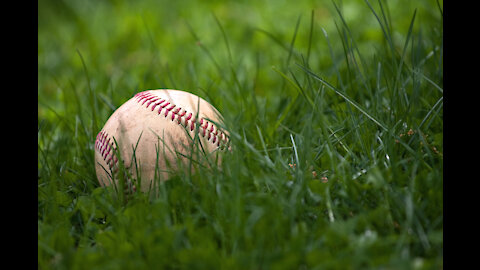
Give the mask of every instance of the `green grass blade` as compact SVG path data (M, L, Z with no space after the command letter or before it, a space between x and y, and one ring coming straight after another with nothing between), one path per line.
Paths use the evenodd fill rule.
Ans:
M321 78L317 75L312 72L308 69L302 66L298 65L300 68L315 79L319 81L325 85L330 89L343 98L349 103L359 110L359 111L376 124L384 130L388 132L388 128L378 120L370 114L363 108L353 100L337 89L329 83Z

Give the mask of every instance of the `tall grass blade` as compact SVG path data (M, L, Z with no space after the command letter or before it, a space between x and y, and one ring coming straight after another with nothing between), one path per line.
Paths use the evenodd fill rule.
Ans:
M388 132L388 128L382 123L370 114L367 111L354 101L343 93L341 92L329 83L321 78L317 75L312 72L308 69L300 65L297 65L308 74L325 85L330 89L343 98L349 103L359 110L359 111L367 117L384 130Z

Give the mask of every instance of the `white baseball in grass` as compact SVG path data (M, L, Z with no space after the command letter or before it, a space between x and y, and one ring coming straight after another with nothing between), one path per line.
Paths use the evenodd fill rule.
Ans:
M124 165L133 178L137 179L137 172L141 175L141 191L147 191L152 185L155 176L162 180L167 180L171 172L180 169L192 159L201 162L191 153L196 146L201 146L202 152L209 156L214 155L228 144L228 135L217 127L217 123L222 123L222 118L218 111L209 103L196 95L180 90L161 89L159 90L149 90L138 93L118 108L110 117L97 136L95 143L95 165L97 178L101 186L106 186L118 181L119 163L116 153L119 153ZM193 144L194 138L198 138L197 143Z

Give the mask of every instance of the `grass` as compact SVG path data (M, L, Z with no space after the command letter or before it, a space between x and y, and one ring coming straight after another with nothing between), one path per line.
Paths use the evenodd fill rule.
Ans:
M436 1L299 1L277 4L273 1L247 1L201 3L186 1L43 1L39 4L38 79L38 269L443 269L443 3ZM228 152L219 168L202 169L198 174L179 172L174 178L159 185L152 196L136 192L127 200L119 199L113 188L101 188L96 179L94 164L94 143L96 135L113 111L139 91L160 88L187 90L208 100L223 114L234 151Z

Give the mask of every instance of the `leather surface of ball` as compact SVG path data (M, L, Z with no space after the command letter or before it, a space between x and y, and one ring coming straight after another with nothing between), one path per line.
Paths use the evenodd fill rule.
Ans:
M152 180L156 177L161 180L167 180L173 171L186 168L180 164L187 165L190 159L196 159L193 154L195 146L204 148L202 152L209 156L215 155L228 145L228 136L225 132L218 128L216 123L222 123L222 116L210 103L195 95L181 90L160 89L140 92L119 107L110 117L97 136L95 143L95 159L96 175L101 186L111 185L114 181L118 181L119 161L118 156L119 154L127 171L137 180L137 170L142 180L141 185L141 191L147 191L152 185ZM193 144L194 138L198 139L197 143Z

